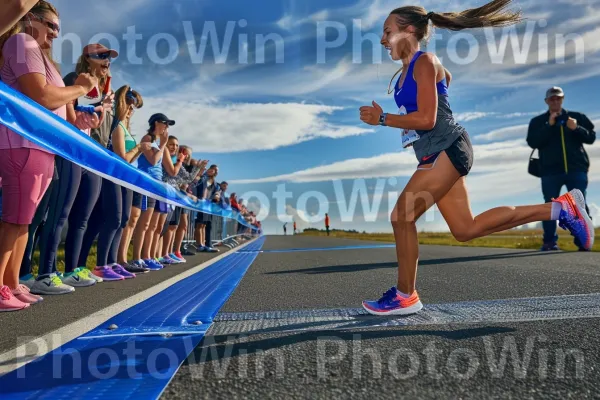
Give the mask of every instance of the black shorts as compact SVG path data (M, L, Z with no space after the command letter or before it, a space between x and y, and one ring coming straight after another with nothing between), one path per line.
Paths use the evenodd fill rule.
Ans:
M461 176L467 176L471 169L473 164L473 148L468 133L465 132L455 140L449 148L445 149L445 151L449 159ZM428 169L433 167L442 151L440 151L422 158L418 165L418 169Z
M140 209L142 208L142 195L136 192L134 192L133 195L132 207L134 207Z
M212 221L212 214L211 214L199 212L198 211L195 221L197 224L205 224Z
M144 211L155 208L156 200L152 198L142 195L134 191L133 196L132 206Z
M176 207L169 221L169 225L172 226L178 226L180 222L181 216L183 211L181 207Z

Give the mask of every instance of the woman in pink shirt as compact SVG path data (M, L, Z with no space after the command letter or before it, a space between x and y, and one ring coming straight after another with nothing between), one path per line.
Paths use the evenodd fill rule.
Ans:
M49 186L54 170L54 155L5 127L0 125L0 175L3 187L2 205L3 211L0 229L0 311L13 311L25 308L40 299L30 294L25 286L19 284L18 277L19 269L28 237L28 226L31 222L37 206ZM73 86L66 88L56 65L51 58L51 47L60 30L58 12L53 6L44 0L40 0L20 22L0 38L0 77L5 84L22 93L66 120L67 114L67 104L89 92L98 82L88 74L81 74Z

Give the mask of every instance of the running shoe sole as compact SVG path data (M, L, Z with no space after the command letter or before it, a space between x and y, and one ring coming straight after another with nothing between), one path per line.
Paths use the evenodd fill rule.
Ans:
M418 302L408 307L400 308L387 311L377 311L370 308L368 306L364 301L362 304L364 309L369 313L373 315L381 316L394 315L408 315L417 313L422 310L423 306L420 300Z

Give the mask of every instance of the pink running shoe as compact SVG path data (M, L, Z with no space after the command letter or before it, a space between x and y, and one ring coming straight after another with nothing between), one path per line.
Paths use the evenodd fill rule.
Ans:
M30 306L30 304L24 303L15 297L12 292L8 286L0 286L0 312L18 311L26 308Z
M585 200L582 192L576 188L551 201L560 203L562 208L558 222L559 226L565 230L569 230L572 236L574 236L585 250L590 250L594 243L594 237L595 233L593 224L589 216L586 211L585 204Z
M103 279L103 281L116 281L123 280L126 278L114 272L112 268L108 266L98 266L93 270L93 274Z
M21 283L16 289L12 290L12 294L19 300L24 303L29 304L35 304L41 302L43 299L43 297L37 295L31 294L29 288Z

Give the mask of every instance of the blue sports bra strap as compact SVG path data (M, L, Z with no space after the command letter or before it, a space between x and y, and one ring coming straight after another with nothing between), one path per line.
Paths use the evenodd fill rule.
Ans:
M406 72L412 72L412 71L414 68L414 66L419 56L425 52L419 50L419 51L416 52L411 61L409 64L409 71Z

